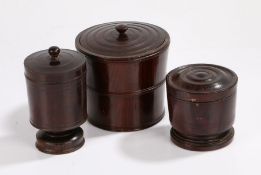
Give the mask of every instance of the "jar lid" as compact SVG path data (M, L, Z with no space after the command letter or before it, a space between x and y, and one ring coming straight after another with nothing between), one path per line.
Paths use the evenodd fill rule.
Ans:
M170 93L178 99L195 102L200 102L215 101L229 96L233 94L236 90L236 86L238 79L237 75L233 71L221 66L209 64L192 64L183 66L182 66L173 70L168 74L166 79L168 87L168 93Z
M25 75L28 79L32 81L37 82L59 83L69 81L78 77L82 75L86 70L86 59L82 54L72 50L62 49L60 50L57 46L52 46L47 50L43 50L32 54L27 57L24 61L25 71Z
M111 60L124 60L128 59L133 60L143 58L152 54L157 53L168 46L170 42L170 38L167 32L163 29L157 26L151 24L138 22L129 22L116 22L106 23L94 26L87 29L78 34L76 41L76 46L77 50L78 50L86 55L97 56L95 57Z

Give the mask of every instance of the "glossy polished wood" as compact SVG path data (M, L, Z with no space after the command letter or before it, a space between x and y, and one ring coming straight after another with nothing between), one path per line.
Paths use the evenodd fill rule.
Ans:
M39 130L36 135L37 141L35 145L41 151L50 154L63 154L72 152L77 150L82 147L85 141L83 135L83 130L79 127L76 128L71 130L67 130L62 132L51 132L47 131Z
M104 129L118 131L129 131L143 129L148 127L160 121L164 115L164 97L165 83L164 79L165 75L165 69L167 58L167 53L163 52L143 61L127 62L103 62L95 61L91 58L87 57L87 80L88 84L87 93L87 102L88 120L93 124Z
M76 39L76 49L86 55L87 63L87 106L88 120L94 125L107 130L120 131L131 131L143 129L151 126L160 121L164 115L164 90L166 70L167 54L169 43L169 35L162 29L153 25L135 22L115 22L95 26L85 30L78 35Z
M167 91L169 114L171 125L172 125L171 134L172 141L179 146L186 149L198 151L207 151L221 148L227 145L232 141L234 134L234 128L232 127L235 117L236 93L237 77L234 72L226 68L217 65L201 64L194 64L181 67L173 70L167 76Z
M32 125L40 130L37 134L37 139L36 146L40 151L51 154L59 154L68 153L77 150L84 144L83 131L79 126L86 121L87 116L86 105L86 61L83 55L75 51L67 50L61 50L57 47L50 47L49 50L40 51L28 56L25 60L25 74L27 86L28 99L30 112L30 121Z

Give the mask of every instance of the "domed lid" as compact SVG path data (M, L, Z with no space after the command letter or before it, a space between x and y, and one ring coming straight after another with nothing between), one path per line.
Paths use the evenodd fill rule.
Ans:
M86 71L86 59L82 54L75 51L64 49L60 50L57 46L53 46L46 50L40 51L32 54L27 57L24 61L25 71L25 76L29 79L33 81L42 82L55 83L59 83L68 81L80 76Z
M237 81L238 79L236 74L232 71L224 67L216 65L208 64L192 64L177 68L173 70L168 74L166 79L168 87L168 93L172 93L176 98L189 101L196 102L216 101L217 100L231 95L235 92L236 88Z
M163 29L157 26L151 24L138 22L112 22L98 25L91 27L83 31L77 36L76 41L76 48L81 52L87 55L95 56L102 59L115 60L124 60L128 59L133 60L143 58L152 54L157 53L168 46L170 42L170 38L167 32Z

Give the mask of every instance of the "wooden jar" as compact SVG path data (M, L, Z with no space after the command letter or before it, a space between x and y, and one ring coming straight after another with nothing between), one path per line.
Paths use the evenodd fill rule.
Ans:
M86 55L87 63L87 108L88 120L94 125L107 130L120 131L130 131L142 129L152 126L161 120L164 115L164 91L165 73L167 58L167 52L170 41L168 33L161 28L151 24L136 22L113 22L94 26L83 31L76 38L76 49Z
M234 135L234 130L232 126L234 121L235 115L236 89L238 79L236 74L232 71L226 68L220 66L207 64L193 64L180 67L173 70L168 74L166 79L167 85L167 91L169 114L171 125L172 125L171 134L172 141L177 145L185 149L202 151L213 150L226 146L231 142Z
M71 152L77 150L84 144L83 131L79 126L86 121L87 115L86 108L87 110L86 101L86 59L83 55L75 51L62 49L62 50L54 46L49 48L49 50L45 50L34 53L27 57L24 62L28 97L30 113L30 121L33 126L39 129L36 136L37 138L36 147L43 152L53 154L61 154Z

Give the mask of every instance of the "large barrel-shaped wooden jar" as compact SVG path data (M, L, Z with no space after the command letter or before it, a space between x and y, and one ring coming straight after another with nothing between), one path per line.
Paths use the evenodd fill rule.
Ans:
M75 51L64 49L60 49L55 46L49 48L49 50L45 50L34 53L27 57L24 62L30 114L30 121L32 125L38 129L36 147L43 152L53 154L59 154L68 153L78 149L84 144L83 131L79 126L85 122L87 118L86 93L86 60L84 55Z
M76 49L86 55L87 63L87 109L88 119L93 125L107 130L120 131L130 131L143 129L152 126L161 120L164 115L164 93L165 73L167 58L167 53L170 40L168 33L160 27L151 24L136 22L114 22L110 23L106 23L94 26L83 31L76 38Z
M183 148L191 150L202 151L214 150L226 146L231 142L234 135L234 130L233 125L235 117L236 93L238 77L233 71L221 66L208 64L193 64L180 67L173 70L167 75L167 91L169 114L171 125L172 125L171 134L172 141L177 145Z

